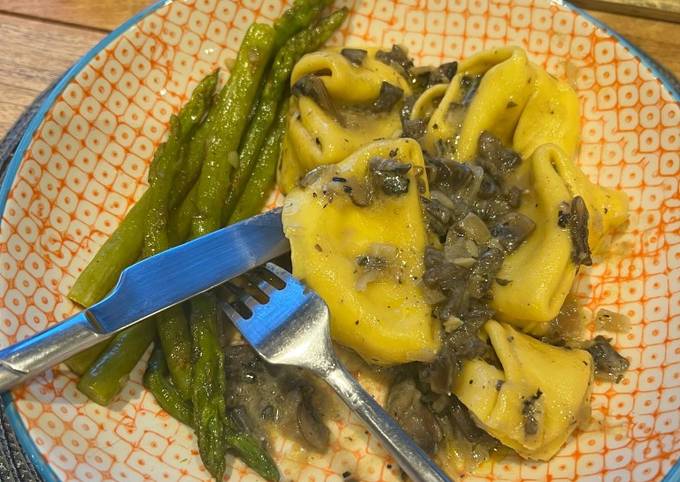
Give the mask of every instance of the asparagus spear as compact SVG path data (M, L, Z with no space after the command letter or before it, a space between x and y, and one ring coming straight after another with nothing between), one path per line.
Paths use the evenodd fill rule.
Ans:
M277 110L280 104L289 81L291 72L295 64L304 54L317 49L327 41L333 33L344 21L348 13L347 9L343 8L324 18L317 24L302 31L290 39L277 54L271 69L266 80L257 110L247 132L239 157L239 163L224 207L223 220L228 220L234 210L257 161L268 132L275 120Z
M195 210L196 194L198 186L199 185L195 184L181 203L170 216L168 236L173 245L179 244L185 241L189 236L191 230L192 218Z
M285 101L281 106L275 123L272 127L260 152L259 159L246 183L243 193L237 202L234 210L229 219L228 224L232 224L260 213L269 194L275 183L277 164L280 156L281 142L285 135L286 123L289 102Z
M275 33L274 46L276 50L282 47L288 40L291 37L301 30L308 27L318 16L324 8L331 4L333 0L296 0L292 6L283 13L280 17L275 20L274 25Z
M169 373L168 368L163 350L159 346L155 346L144 375L144 385L154 396L159 405L172 416L186 425L191 426L193 422L193 414L190 402L185 399L179 391L172 383L168 377Z
M169 135L153 162L154 170L150 180L151 185L144 195L144 210L134 211L140 204L133 207L134 215L132 224L128 222L126 231L134 227L143 233L143 257L150 256L168 248L167 215L169 194L173 188L173 181L177 172L182 166L182 150L192 131L202 118L210 103L217 79L216 71L201 81L194 91L190 100L177 116L171 117ZM116 395L126 380L128 374L139 360L150 343L154 333L153 323L146 321L117 334L111 342L79 380L78 387L83 393L96 402L105 405ZM131 237L121 237L119 239L130 241ZM100 258L101 250L94 259ZM189 351L187 346L187 361L189 357ZM130 219L129 215L122 224ZM134 233L135 240L139 233ZM119 227L115 234L121 232Z
M275 463L269 454L253 436L237 428L235 423L228 418L227 424L229 428L227 434L227 439L232 451L250 467L268 481L279 481L280 475Z
M230 157L236 154L247 120L247 115L253 103L260 81L272 52L274 32L270 25L254 24L248 30L239 51L235 65L228 83L223 89L210 117L211 131L208 136L206 157L198 180L197 197L191 232L192 238L203 235L221 227L221 214L224 201L229 184L231 170Z
M129 374L138 362L155 336L155 328L153 320L149 319L132 326L116 335L100 356L79 380L77 388L91 400L101 405L108 405L113 398L121 389Z
M208 119L211 129L207 139L207 153L197 184L195 199L195 211L191 226L191 237L198 237L219 228L221 224L221 213L229 183L231 167L229 156L237 150L261 79L273 50L274 30L268 25L254 24L248 30L241 46L230 78ZM194 360L192 375L192 400L195 426L201 458L209 471L216 479L221 480L225 469L225 457L228 447L226 437L224 388L224 355L219 344L217 330L217 313L215 301L210 295L202 294L191 301L191 330Z

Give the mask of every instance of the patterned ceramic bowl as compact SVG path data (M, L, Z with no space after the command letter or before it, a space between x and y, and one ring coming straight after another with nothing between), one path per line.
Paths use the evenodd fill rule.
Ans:
M588 429L577 434L550 463L527 463L516 459L500 461L468 480L601 480L623 482L657 480L669 473L680 454L680 180L680 95L640 52L580 11L558 0L343 0L353 13L331 44L405 45L420 64L463 58L492 46L522 45L533 61L576 86L582 104L582 143L579 164L594 181L623 190L630 199L631 221L626 237L627 249L580 275L579 292L587 306L612 308L632 318L632 332L616 337L615 344L632 364L622 384L597 383L593 395L594 421ZM163 137L169 117L184 102L197 79L234 56L247 26L254 21L272 22L286 3L279 0L188 0L155 4L113 32L73 67L45 101L20 144L0 193L0 335L0 346L6 346L68 316L75 309L65 296L78 274L145 188L145 171L156 145ZM140 384L143 366L138 366L120 397L107 409L89 402L76 390L74 375L59 368L4 397L15 430L46 480L191 481L209 479L201 465L191 432L163 412ZM399 480L399 474L382 449L347 412L332 425L332 450L323 457L304 458L287 441L277 440L274 451L286 481L341 481L345 471L362 481ZM259 480L239 462L234 462L229 481Z

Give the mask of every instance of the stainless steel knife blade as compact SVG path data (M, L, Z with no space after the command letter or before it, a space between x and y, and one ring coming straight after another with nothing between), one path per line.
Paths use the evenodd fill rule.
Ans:
M284 253L290 249L281 224L281 210L277 209L219 230L143 260L131 266L122 272L118 283L108 296L88 310L103 332L115 332L129 325L131 321L140 320L216 286Z
M287 252L290 248L281 224L281 210L277 209L219 230L138 262L123 271L115 288L101 301L89 308L25 340L19 342L0 351L0 391L8 389L92 346L116 332L200 293L204 292L253 268Z

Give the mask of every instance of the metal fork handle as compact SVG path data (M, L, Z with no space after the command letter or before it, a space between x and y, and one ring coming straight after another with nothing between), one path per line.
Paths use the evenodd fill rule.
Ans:
M400 466L414 482L451 482L447 476L383 409L346 370L336 359L332 367L320 374L325 380L340 396L353 412L359 415L375 436L379 438L382 444L392 455Z
M85 310L75 315L29 338L19 342L0 351L0 392L5 391L25 381L62 362L81 351L108 337L94 331Z

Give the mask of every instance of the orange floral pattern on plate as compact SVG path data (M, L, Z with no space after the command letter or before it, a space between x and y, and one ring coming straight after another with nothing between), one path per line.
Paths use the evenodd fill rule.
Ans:
M614 337L616 345L632 364L622 384L597 383L593 393L594 423L571 440L550 463L532 463L511 459L498 462L466 480L571 480L644 481L661 479L680 456L680 162L680 107L659 80L626 48L570 9L541 0L348 0L335 2L349 7L353 15L330 42L335 45L405 45L420 65L464 58L489 47L523 45L532 60L575 85L582 103L582 146L578 161L591 180L624 190L630 199L631 221L625 237L616 243L614 256L580 275L577 293L589 308L605 307L622 312L632 319L632 332ZM247 26L254 21L272 22L287 4L278 0L175 1L154 11L99 52L64 89L42 122L25 153L9 195L0 228L0 347L18 341L68 316L75 309L65 296L78 274L144 190L146 170L155 147L162 140L170 114L178 110L200 77L234 57ZM108 409L89 402L76 390L74 377L65 369L53 370L13 393L16 406L32 440L58 477L64 480L208 480L191 432L163 412L141 386L142 363L118 398ZM275 440L274 451L285 480L341 482L344 471L363 481L401 480L397 468L355 418L342 409L332 424L333 444L329 454L308 458L284 439ZM227 479L244 482L260 479L238 461Z

